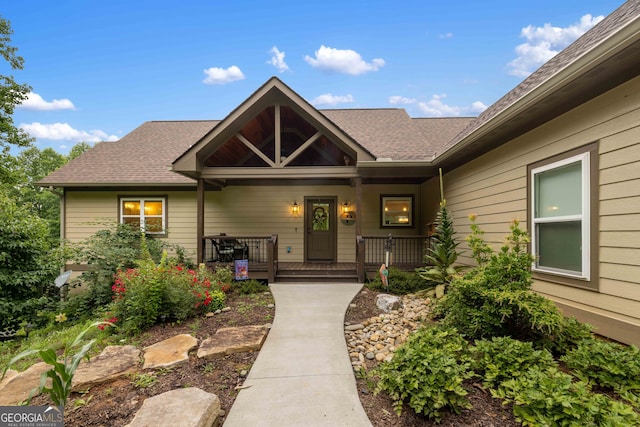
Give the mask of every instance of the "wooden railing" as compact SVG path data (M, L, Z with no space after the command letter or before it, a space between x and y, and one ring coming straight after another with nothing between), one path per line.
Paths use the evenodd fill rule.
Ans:
M230 264L239 259L246 259L249 263L249 277L262 278L266 275L266 279L273 283L277 272L278 256L278 235L264 236L229 236L225 234L219 235L211 235L203 237L203 257L202 262L210 264Z
M356 251L358 278L360 282L364 282L365 276L365 270L367 266L372 266L379 267L382 263L403 268L415 268L424 264L424 255L426 250L430 247L431 239L429 236L395 236L389 235L385 237L381 236L357 236L356 245Z

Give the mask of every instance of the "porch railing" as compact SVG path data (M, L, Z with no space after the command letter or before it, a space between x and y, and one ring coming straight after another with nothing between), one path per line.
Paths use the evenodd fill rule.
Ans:
M225 234L211 235L203 237L203 263L224 263L229 264L238 259L246 259L249 263L249 276L252 277L252 272L257 273L266 273L266 277L270 282L274 282L277 271L278 257L278 235L262 236L229 236ZM255 277L262 276L254 274Z
M431 241L430 236L395 236L389 235L385 237L381 236L357 236L356 241L357 248L356 250L358 277L359 281L363 282L365 278L365 271L367 266L379 268L381 264L386 263L400 267L418 267L424 264L424 255L426 250L430 247Z

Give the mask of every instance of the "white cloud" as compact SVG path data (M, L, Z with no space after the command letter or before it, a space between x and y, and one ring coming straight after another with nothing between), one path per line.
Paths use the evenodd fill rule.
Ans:
M219 85L226 84L231 82L246 79L239 67L233 65L226 69L216 67L212 67L203 71L208 76L202 81L206 84Z
M443 100L448 95L444 94L439 95L435 94L430 101L420 102L417 104L421 112L427 116L436 117L446 117L468 115L476 115L484 111L487 107L484 103L477 101L471 104L471 106L453 106L446 104Z
M548 23L541 27L535 27L530 25L522 29L520 36L526 39L526 42L517 46L515 50L518 56L508 64L509 74L521 77L526 77L536 69L574 41L599 22L605 17L601 16L593 17L589 14L583 16L578 23L564 28L555 27Z
M451 38L453 37L453 33L449 32L446 32L448 33L441 34L437 37L440 39L446 39Z
M273 65L281 73L290 69L289 68L284 59L285 57L285 52L281 52L275 45L270 49L271 59L266 63Z
M350 103L354 102L354 97L350 94L342 96L340 95L333 95L329 93L325 93L315 98L310 102L314 105L335 105L345 103Z
M94 130L86 131L74 129L67 123L60 123L44 124L37 122L32 123L22 123L18 126L23 129L33 137L37 139L58 140L66 140L78 142L84 142L93 143L103 141L115 141L119 139L117 136L108 134L100 130Z
M482 112L488 108L488 106L480 101L476 101L474 102L473 102L469 110L470 112L478 114Z
M27 110L42 111L65 110L71 110L75 109L74 104L68 99L55 99L51 101L45 101L40 95L36 93L31 92L27 95L27 99L22 102L22 103L16 107Z
M332 71L354 75L360 75L372 71L376 71L386 64L382 58L375 58L369 63L363 60L360 54L352 50L344 50L327 47L323 45L315 52L315 58L308 55L304 56L305 61L315 68L319 68L326 71Z
M390 96L388 100L389 103L393 105L403 105L414 104L417 100L413 98L408 98L400 96L394 95L396 96Z

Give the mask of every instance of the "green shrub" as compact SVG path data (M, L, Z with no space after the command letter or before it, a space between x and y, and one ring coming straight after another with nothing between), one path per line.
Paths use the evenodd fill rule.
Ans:
M584 340L593 338L592 329L590 325L580 322L573 317L564 317L561 322L559 332L554 336L548 336L538 342L539 344L553 352L557 355L563 355L575 347Z
M545 349L535 350L531 342L524 342L507 337L495 337L491 340L478 340L470 350L473 356L471 365L474 372L481 377L485 386L491 388L497 388L503 381L521 376L533 367L545 369L556 365L551 353Z
M446 207L446 201L442 200L437 217L437 224L435 232L432 238L432 242L430 247L426 249L424 259L426 266L416 270L418 275L427 281L439 285L447 285L466 267L458 265L453 265L456 263L458 256L457 248L459 244L456 240L455 235L456 233L453 227L453 222Z
M253 279L237 281L232 282L231 288L233 291L243 295L261 293L268 289L263 283L257 280Z
M636 404L640 403L640 350L634 346L626 346L593 338L582 342L574 349L570 351L560 359L571 369L573 374L583 381L590 383L594 382L599 386L613 390Z
M551 341L561 333L563 317L553 303L530 289L531 283L530 267L532 258L526 251L527 237L526 232L520 229L518 222L511 224L511 234L507 236L506 242L498 252L494 253L482 239L480 229L473 223L472 232L468 240L479 266L450 283L448 295L439 304L436 314L442 316L445 324L456 328L463 334L471 339L507 336L529 341Z
M561 372L555 366L546 369L532 368L523 374L501 383L497 390L491 390L493 395L513 404L513 410L517 420L526 426L617 426L624 427L639 424L640 416L629 406L601 394L591 393L587 384L583 382L574 382L572 376Z
M115 303L115 316L123 331L128 334L135 333L146 329L160 321L180 321L203 311L214 311L224 307L225 294L215 286L219 282L216 276L203 265L197 270L188 269L167 261L165 254L158 266L150 259L138 261L138 268L118 272L113 287Z
M413 293L423 290L434 288L435 283L427 281L414 272L409 272L401 270L391 265L388 269L389 273L388 278L389 288L385 287L378 275L370 282L368 283L368 287L373 290L383 292L388 292L393 294L402 295Z
M163 242L151 238L146 239L139 229L126 224L120 224L110 227L103 224L106 228L98 231L88 239L75 247L80 255L77 261L86 263L91 269L82 273L81 280L88 285L88 292L87 301L91 309L100 308L111 302L112 296L111 288L114 276L118 270L124 270L136 267L136 260L142 259L143 242L152 259L156 262L160 260L164 247Z
M450 410L457 413L463 408L469 408L470 404L465 397L468 393L462 383L472 376L469 357L465 350L468 345L465 339L454 330L437 327L419 329L398 349L390 362L382 364L376 369L379 379L375 393L386 391L393 400L396 412L400 415L404 403L417 412L439 421L442 417L442 410Z

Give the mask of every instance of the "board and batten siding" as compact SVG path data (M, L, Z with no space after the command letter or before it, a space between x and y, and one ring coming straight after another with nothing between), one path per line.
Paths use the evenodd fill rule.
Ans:
M485 232L485 239L496 248L501 245L512 220L519 220L523 227L527 227L527 165L593 142L598 142L599 178L598 205L599 217L591 220L598 221L599 265L598 291L594 291L538 280L534 282L534 289L557 303L566 313L595 326L598 333L626 343L640 344L640 78L636 78L492 151L446 174L444 180L447 205L452 214L459 239L463 242L469 231L469 214L476 214L478 223ZM473 264L468 252L459 257L462 263Z

